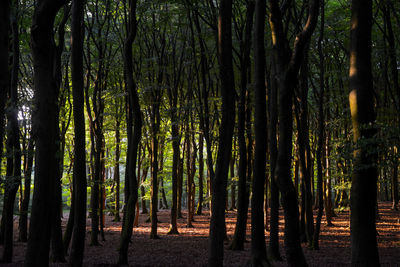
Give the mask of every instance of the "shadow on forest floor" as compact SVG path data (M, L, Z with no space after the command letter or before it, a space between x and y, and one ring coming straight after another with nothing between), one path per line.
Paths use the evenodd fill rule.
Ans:
M169 210L159 210L158 215L158 233L161 239L155 240L149 239L150 233L150 223L146 223L148 215L139 214L139 227L134 228L134 232L129 251L129 259L131 266L203 266L207 264L207 251L209 227L209 211L205 210L202 215L194 217L193 228L186 228L186 213L183 212L184 218L178 220L180 235L167 235L169 224ZM334 226L326 227L324 217L321 224L320 251L310 250L303 244L303 250L310 266L350 266L350 248L349 211L340 212L333 219ZM400 266L400 212L391 211L391 202L379 203L380 219L377 223L378 238L381 266ZM118 256L118 248L121 223L112 221L113 216L105 216L106 220L105 231L105 239L100 246L89 246L89 234L87 232L85 253L84 266L115 266ZM245 251L235 251L225 250L224 266L244 266L250 257L250 243L245 243ZM15 242L13 264L3 266L22 266L26 244L19 242ZM232 238L234 232L236 211L228 211L226 220L228 236ZM280 240L282 257L284 256L283 241L283 229L284 225L283 212L280 212ZM273 262L273 266L286 266L285 262ZM250 240L250 224L247 228L247 239ZM67 264L51 264L51 266L67 266ZM87 220L87 230L89 231L90 219ZM65 227L67 218L61 219ZM17 221L15 221L15 233L18 228ZM229 242L225 242L225 247L228 248ZM0 245L0 256L3 249Z

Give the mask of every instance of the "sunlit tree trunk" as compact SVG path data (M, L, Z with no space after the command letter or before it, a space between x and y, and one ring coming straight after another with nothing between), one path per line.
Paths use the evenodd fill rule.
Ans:
M377 188L377 152L374 144L370 141L374 139L377 132L375 122L376 117L374 109L374 97L371 66L371 38L372 16L372 0L353 0L351 8L351 31L350 54L350 89L349 98L353 129L354 141L358 144L357 148L354 152L355 159L352 180L350 204L351 209L350 222L352 260L352 265L357 266L380 266L377 246L375 218L375 211Z

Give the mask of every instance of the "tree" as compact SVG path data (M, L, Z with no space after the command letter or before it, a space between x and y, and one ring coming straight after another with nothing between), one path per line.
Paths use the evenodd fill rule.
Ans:
M272 42L274 51L274 61L279 83L278 115L279 119L279 142L277 162L275 176L282 198L282 203L284 208L285 224L285 245L288 264L296 266L307 266L307 264L300 244L299 233L299 214L297 206L297 197L295 188L291 179L290 168L291 164L293 116L292 113L292 101L294 90L298 82L298 73L309 41L317 23L319 10L319 0L310 1L307 22L303 29L297 36L294 45L293 50L289 49L289 44L285 34L282 21L282 11L277 0L270 0L270 25L273 37Z
M13 11L11 27L12 31L12 56L11 83L8 92L8 102L6 114L7 120L7 140L6 144L7 150L7 168L6 173L7 179L5 184L4 197L4 203L2 221L2 227L4 243L3 258L3 262L11 262L13 253L13 215L15 199L21 180L21 159L20 134L18 122L18 84L19 62L20 49L19 48L19 37L17 20L18 2L13 3Z
M32 212L29 229L29 237L25 259L25 266L48 266L51 222L53 190L56 182L57 172L56 168L59 166L56 155L58 150L56 142L58 130L57 110L58 97L53 74L53 66L55 50L53 31L54 20L59 10L66 2L62 0L39 0L36 4L32 22L31 35L31 43L34 66L35 106L33 121L33 134L35 137L36 148L35 157L35 183L32 206Z
M135 0L129 0L129 15L127 29L127 36L124 45L124 66L126 78L126 86L128 93L128 105L127 109L128 113L128 119L127 123L128 129L128 143L127 166L127 178L125 184L129 188L124 192L128 192L128 196L126 196L126 207L124 211L124 222L121 235L118 264L127 265L128 263L128 247L132 233L132 229L135 216L135 209L138 196L138 186L136 174L137 153L139 144L141 138L142 122L141 113L138 94L133 76L133 69L132 62L133 58L132 53L132 45L137 33L136 8L137 1Z
M225 228L225 213L226 191L229 163L232 147L232 140L234 124L234 120L231 119L235 112L234 85L234 77L232 61L232 32L231 28L232 8L232 0L221 0L219 9L218 38L218 43L219 67L221 84L220 88L222 99L222 115L219 133L219 142L216 166L215 177L211 182L212 190L211 215L209 244L208 251L208 264L211 266L222 266L224 251L223 243L225 236L225 231L221 230Z
M351 31L350 54L350 71L349 75L350 81L350 88L349 97L353 130L353 135L354 141L357 145L354 152L355 159L352 180L350 205L351 209L350 224L351 238L352 264L355 266L379 266L379 256L377 247L375 217L376 212L377 172L377 152L373 141L377 131L375 124L374 97L371 66L371 38L372 16L372 0L365 1L353 0L351 8Z
M240 90L238 108L238 133L239 159L239 167L238 174L239 178L238 185L238 205L235 231L230 248L233 250L243 250L246 234L246 229L248 213L249 199L250 189L248 184L251 178L251 151L249 155L246 154L251 150L252 143L247 147L245 134L246 128L246 123L250 125L250 119L249 115L250 105L248 96L250 94L247 88L248 87L249 71L250 67L251 37L255 7L255 1L248 1L247 5L246 14L244 38L242 37L240 64ZM251 134L246 137L249 139Z
M71 251L69 262L72 266L81 266L83 260L85 240L86 222L87 185L86 176L86 163L85 140L84 98L83 63L84 19L83 21L85 0L73 0L72 5L72 46L71 51L72 83L73 103L74 125L74 141L75 145L74 150L73 182L74 206L70 206L74 211L74 218L73 235Z
M9 23L10 15L10 0L6 0L1 2L0 15L1 22L0 23L0 158L2 157L3 147L4 125L4 120L6 97L9 85L9 49L9 29L10 21Z
M254 52L254 96L255 110L254 114L255 142L254 167L253 172L251 212L251 266L270 266L266 254L266 249L264 233L264 211L263 209L266 166L267 140L267 120L265 76L265 59L264 36L264 29L266 10L266 0L256 0L255 11Z

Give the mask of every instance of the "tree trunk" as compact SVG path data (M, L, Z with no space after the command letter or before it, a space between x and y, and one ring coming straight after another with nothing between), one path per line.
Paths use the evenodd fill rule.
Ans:
M267 141L267 132L266 99L265 74L265 59L264 36L264 28L266 12L266 0L256 0L255 13L254 49L254 96L255 110L254 114L255 142L255 150L252 189L251 212L251 266L269 266L270 264L266 255L266 248L264 232L264 212L263 208L264 196L266 165Z
M187 183L186 182L187 200L187 218L187 223L186 227L191 228L193 227L192 222L192 207L191 203L192 195L192 191L191 189L193 181L192 180L192 168L191 164L192 156L191 145L190 138L191 136L189 132L190 131L189 124L190 114L188 114L186 132L185 138L186 150L186 156L187 154L186 163Z
M84 105L83 59L84 24L84 0L73 0L72 7L72 30L71 65L73 103L75 147L74 146L73 186L74 184L73 192L74 196L72 202L71 209L74 209L73 216L74 228L73 226L71 253L69 263L73 266L81 266L83 259L85 242L86 220L87 187L86 174L85 130Z
M270 205L270 239L268 251L270 256L272 260L282 260L279 250L279 189L275 177L275 173L277 157L277 125L278 121L277 102L277 91L278 83L276 73L276 64L272 61L271 78L271 83L268 97L269 111L269 135L270 167L271 186L270 189L271 194Z
M20 135L18 123L18 83L19 61L20 50L19 47L19 37L17 20L16 16L18 11L18 3L14 3L15 14L12 15L12 50L13 54L12 59L11 80L11 84L9 92L9 105L6 112L7 118L7 140L6 144L7 148L7 178L5 182L4 197L4 204L2 223L2 230L4 230L4 234L3 239L4 243L3 258L3 262L11 262L13 254L13 236L14 232L13 221L15 199L21 180L21 158Z
M30 194L31 180L33 162L34 146L33 137L31 136L28 142L28 147L24 157L24 188L23 197L20 209L19 228L19 235L18 240L21 242L27 242L28 238L28 231L27 227L28 223L28 210L30 198Z
M202 215L203 198L204 184L203 186L204 174L204 158L203 153L204 139L203 134L199 134L199 180L199 188L198 199L198 203L196 211L196 215Z
M232 146L232 139L234 124L234 120L231 119L235 114L234 83L234 77L232 61L232 31L231 27L232 9L232 0L220 0L220 6L218 38L219 68L220 72L222 104L222 117L220 126L219 143L216 166L215 177L211 181L212 193L211 212L210 233L208 251L208 264L211 266L222 266L223 262L224 248L223 244L225 236L225 231L223 231L225 224L225 211L226 191L229 162Z
M124 222L121 234L121 238L119 248L119 255L118 264L123 265L128 265L128 247L132 234L132 230L135 217L135 208L138 196L138 185L136 175L137 152L141 137L142 121L138 94L133 76L133 68L132 64L133 60L132 49L132 45L137 33L136 8L137 4L137 0L129 0L129 22L127 30L127 36L124 45L124 66L126 77L126 85L128 92L128 120L127 124L128 128L128 139L129 153L127 156L127 177L129 181L129 190L128 188L129 195L125 204L126 208L124 214Z
M172 144L173 151L172 174L172 204L170 218L170 226L168 234L179 234L177 226L178 196L178 183L179 175L178 168L179 170L180 152L180 144L179 146L180 141L179 128L176 115L177 107L177 89L175 90L169 90L170 102L172 107L171 116L171 122Z
M151 216L151 228L150 239L158 239L157 230L157 225L158 221L157 217L158 203L158 135L160 121L159 118L160 117L159 108L159 103L157 103L152 105L152 110L153 112L151 120L152 135L151 140Z
M292 112L292 101L294 88L297 86L297 77L306 49L306 47L317 24L319 8L319 0L314 0L309 3L309 8L307 22L301 33L298 34L295 41L293 51L289 47L288 42L283 29L282 16L278 0L270 0L270 21L273 38L273 45L275 60L277 74L279 78L279 87L280 91L279 98L279 143L278 154L275 178L282 196L282 203L284 208L285 224L285 243L288 266L307 266L307 264L300 244L299 233L299 213L297 205L297 197L295 188L292 181L291 174L292 134L293 119Z
M114 171L114 181L116 186L115 191L115 206L114 217L114 221L118 222L121 220L119 212L120 210L120 170L119 166L120 166L119 162L120 158L120 141L121 143L120 134L120 130L119 111L118 104L116 104L116 113L117 118L116 125L115 133L116 143L115 160ZM140 174L139 177L140 179Z
M324 209L322 181L323 179L322 158L324 142L324 114L323 110L324 106L324 88L325 64L323 50L324 33L325 17L325 0L321 0L321 14L320 31L320 35L318 41L319 65L319 72L320 77L319 82L320 88L318 100L318 130L316 158L317 164L317 199L318 211L316 221L314 234L313 239L313 248L319 251L319 243L320 227Z
M349 95L350 107L352 118L354 141L360 144L359 148L354 151L355 160L352 178L351 195L351 213L350 217L351 239L352 265L357 266L380 266L377 246L375 216L375 211L377 187L377 151L373 142L363 142L363 140L374 140L377 130L374 124L376 117L374 109L374 97L371 66L371 38L372 16L372 0L365 1L353 0L351 8L352 15L351 20L352 27L351 31L350 54L350 91Z
M34 65L35 104L36 110L33 119L33 123L36 148L35 159L35 182L32 206L32 213L29 230L29 237L25 259L25 266L48 266L51 224L53 189L56 182L58 163L56 155L58 150L56 142L57 136L57 119L58 115L57 111L58 97L56 94L55 82L53 74L53 65L55 53L55 48L53 32L53 27L55 16L65 1L41 0L35 8L32 24L31 37L31 43Z
M1 1L0 6L0 158L2 157L3 149L3 141L5 125L4 117L5 113L5 105L10 84L9 59L9 49L10 17L10 1Z

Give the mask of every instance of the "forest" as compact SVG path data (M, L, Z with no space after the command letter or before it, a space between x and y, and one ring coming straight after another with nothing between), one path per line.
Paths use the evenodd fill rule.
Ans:
M0 8L0 262L6 266L298 266L398 266L400 259L399 163L400 129L400 2L395 0L170 0L1 0Z

